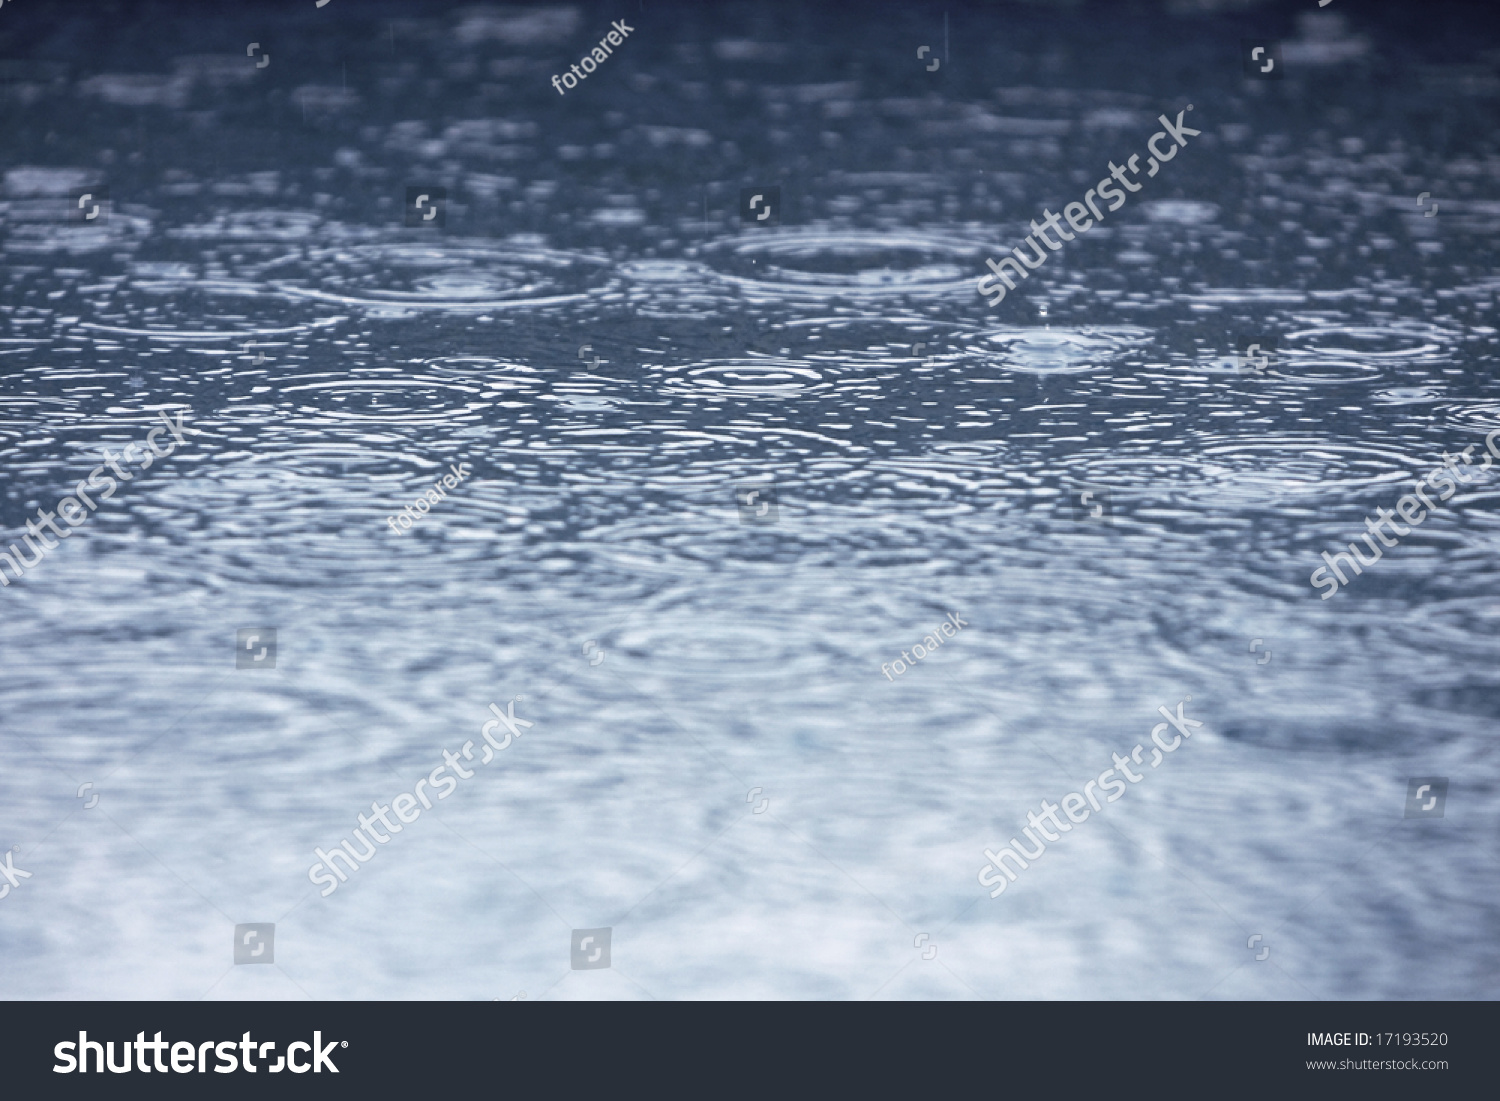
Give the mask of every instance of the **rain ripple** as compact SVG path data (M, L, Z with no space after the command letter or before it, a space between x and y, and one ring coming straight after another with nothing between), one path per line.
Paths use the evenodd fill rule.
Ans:
M1038 374L1073 374L1116 365L1151 339L1150 330L1125 327L1082 327L1019 328L1007 327L960 334L955 339L962 345L965 362L973 367L994 368Z
M581 303L604 288L598 273L607 261L589 254L499 243L421 244L415 242L312 249L304 257L288 257L266 268L275 292L293 299L316 299L359 308L377 316L402 317L424 310L469 313Z
M942 297L968 290L983 247L971 240L938 234L789 229L713 242L702 247L700 252L715 269L717 277L752 300L868 298L910 295Z

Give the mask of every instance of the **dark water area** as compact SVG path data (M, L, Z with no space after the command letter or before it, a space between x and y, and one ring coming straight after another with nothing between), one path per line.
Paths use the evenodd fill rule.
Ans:
M0 997L13 998L1479 999L1500 996L1500 570L1500 401L1495 310L1500 203L1500 13L1486 5L1272 3L485 5L298 0L297 4L0 4L0 849L25 873L0 879Z

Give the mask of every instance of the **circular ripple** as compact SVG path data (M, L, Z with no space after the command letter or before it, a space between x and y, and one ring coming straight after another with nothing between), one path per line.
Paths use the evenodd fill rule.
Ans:
M970 288L983 250L972 241L927 234L833 232L797 229L767 232L711 243L702 250L717 265L717 278L754 297L818 299L845 297L862 298L907 295L942 295Z
M613 410L623 404L623 399L596 395L555 395L547 398L570 408L586 411L596 411Z
M620 266L621 274L628 279L650 283L681 283L698 282L713 275L712 269L700 263L686 261L650 259L626 262Z
M1449 421L1461 427L1485 434L1500 428L1500 401L1490 400L1448 404L1434 408L1433 414L1436 419Z
M966 363L1038 374L1080 373L1119 362L1125 355L1149 341L1152 333L1144 329L1124 327L1054 327L1047 328L1005 328L965 334L957 338L962 343Z
M939 458L961 461L995 461L1007 455L1011 449L1006 443L999 441L971 441L967 442L951 442L935 444L929 450Z
M1383 372L1383 365L1340 358L1294 359L1285 356L1277 355L1271 367L1261 373L1267 376L1303 383L1324 384L1334 384L1367 381L1380 376Z
M79 329L118 336L131 336L176 343L234 343L249 338L263 338L297 336L321 328L326 328L346 319L341 316L320 319L301 325L278 327L256 326L248 323L241 327L206 330L175 328L139 328L84 322L77 324Z
M1395 387L1380 391L1372 395L1373 399L1379 403L1391 405L1422 404L1440 400L1444 394L1440 388L1433 386L1414 386L1410 387Z
M328 231L324 220L320 215L310 212L272 210L247 210L216 214L207 221L169 230L167 236L183 239L206 240L262 241L277 241L306 240Z
M1321 356L1393 359L1429 356L1445 351L1461 338L1461 334L1420 322L1401 322L1386 326L1328 326L1302 330L1287 334L1282 340L1281 352L1290 356Z
M949 501L968 494L981 499L1023 495L1035 485L1035 474L1015 459L1005 443L997 441L973 441L935 444L919 453L879 458L870 463L870 471L880 482L895 477L890 483L906 499L925 501Z
M442 356L419 361L422 368L430 373L469 380L513 381L526 376L540 374L535 368L492 357L482 356Z
M736 295L732 287L720 279L715 271L702 263L686 261L649 259L628 262L619 266L620 274L627 283L631 308L638 316L707 321L736 305Z
M1167 501L1196 510L1278 507L1331 495L1347 497L1372 487L1405 481L1415 460L1394 449L1292 437L1268 437L1258 440L1235 440L1209 444L1196 454L1160 455L1077 455L1060 464L1067 478L1083 483L1107 485L1118 496L1142 501Z
M309 250L305 257L289 257L268 266L265 273L277 293L294 298L324 300L386 316L407 316L419 310L471 313L582 302L599 289L597 273L604 263L601 258L537 248L481 244L401 243L360 245Z
M77 256L109 250L133 250L140 247L150 236L153 230L152 223L147 218L123 214L116 208L106 224L97 226L73 225L62 226L45 223L12 223L5 244L5 252L20 254L38 254L65 253Z
M481 411L492 408L493 403L484 399L479 386L461 384L451 380L426 376L397 376L385 371L378 375L355 371L350 378L316 381L282 387L280 392L292 403L289 412L315 415L321 419L370 423L451 424L457 419L477 417Z
M1197 225L1207 223L1217 219L1221 209L1213 203L1187 200L1146 201L1140 208L1151 221L1159 223L1172 223L1186 225Z
M828 388L820 372L803 364L784 360L767 358L708 361L665 368L668 378L664 388L669 392L686 396L714 396L760 398L781 398L798 396Z

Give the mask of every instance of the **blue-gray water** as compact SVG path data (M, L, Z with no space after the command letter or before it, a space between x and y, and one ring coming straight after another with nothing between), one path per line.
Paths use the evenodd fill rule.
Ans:
M34 569L0 590L0 845L29 876L0 897L0 996L11 998L1489 998L1500 994L1497 469L1463 488L1328 601L1308 577L1450 455L1500 429L1493 246L1500 229L1500 45L1492 16L1397 4L860 7L595 5L534 9L310 1L293 5L6 5L1 9L0 526L6 545L170 410L199 433L133 477ZM1202 730L992 898L976 876L1042 803L1081 790L1187 697ZM1044 215L1078 199L1188 105L1201 136L990 310L973 284ZM307 876L314 857L429 773L513 698L531 728L324 898ZM588 80L561 96L550 84L622 18L634 29ZM387 520L460 462L472 475L402 535ZM233 964L236 924L275 922L273 965ZM446 188L445 226L402 226L407 187ZM881 672L952 613L968 625L893 681ZM275 628L276 668L236 669L237 630ZM1279 40L1285 80L1244 77L1241 39ZM610 967L573 969L570 930L611 928ZM1448 778L1442 817L1405 818L1410 779ZM780 187L779 226L740 221L740 189ZM93 224L65 220L80 191L108 186L110 202ZM738 506L735 493L775 484L776 513ZM1263 369L1237 351L1263 339L1276 350Z

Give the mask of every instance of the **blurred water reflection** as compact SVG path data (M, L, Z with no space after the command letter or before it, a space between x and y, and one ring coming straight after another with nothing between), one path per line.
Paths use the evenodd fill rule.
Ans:
M454 998L534 997L1477 998L1500 994L1497 905L1497 488L1468 487L1348 593L1322 603L1308 575L1401 486L1500 424L1494 319L1495 45L1491 26L1450 47L1392 14L1253 12L1285 33L1283 82L1243 81L1235 49L1250 15L1042 5L950 10L955 50L934 73L911 57L937 23L912 9L640 5L629 46L562 100L547 83L605 23L592 9L380 4L51 14L7 5L0 334L0 521L7 539L167 408L186 407L201 436L99 511L85 531L0 595L0 839L34 875L0 903L3 997ZM991 312L973 286L991 255L1188 95L1203 134L1146 201L1077 241ZM1163 774L992 902L975 873L1042 797L1075 789L1188 693L1208 726ZM327 900L307 879L313 852L480 729L490 702L519 696L529 735ZM951 610L973 626L892 684L878 667ZM474 477L400 539L385 521L457 462ZM233 968L232 925L276 921L276 967ZM235 629L265 623L279 632L275 670L235 670ZM1451 777L1444 818L1404 821L1407 776ZM571 971L569 930L613 928L611 968ZM446 188L443 229L402 226L407 186ZM780 186L779 227L740 222L740 187ZM106 224L65 223L69 189L108 184ZM775 486L774 523L742 515L735 486ZM1269 369L1246 371L1236 341L1274 338ZM1109 507L1090 523L1079 487Z

